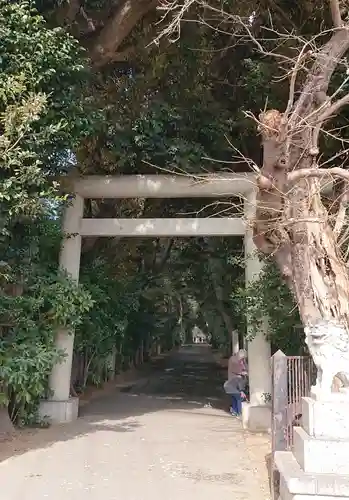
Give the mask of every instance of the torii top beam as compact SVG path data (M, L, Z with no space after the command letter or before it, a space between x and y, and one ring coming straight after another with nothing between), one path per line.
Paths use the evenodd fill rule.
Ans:
M256 173L225 173L224 174L170 175L136 175L104 176L68 177L62 178L62 186L65 191L77 194L86 199L113 198L178 198L209 197L213 198L243 196L252 191L255 185Z

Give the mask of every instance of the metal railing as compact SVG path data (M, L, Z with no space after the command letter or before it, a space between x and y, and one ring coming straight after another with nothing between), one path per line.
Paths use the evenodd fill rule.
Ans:
M292 448L293 444L293 427L301 424L300 423L302 412L302 398L310 395L311 386L315 384L316 374L316 368L311 357L301 356L287 356L287 382L288 402L286 410L287 414L286 449L288 450Z
M276 451L286 451L292 449L294 440L294 427L301 424L302 412L301 404L302 398L310 395L311 386L314 385L316 376L316 368L311 358L307 356L287 356L281 351L277 351L272 358L272 440L272 450L270 466L270 483L272 499L274 500L279 499L279 487L280 479L279 472L276 470L274 458Z
M311 357L305 356L287 356L279 350L272 358L272 375L273 379L272 390L272 452L279 451L290 450L293 445L293 427L299 425L302 413L301 404L302 398L310 395L311 386L314 385L316 376L316 369Z

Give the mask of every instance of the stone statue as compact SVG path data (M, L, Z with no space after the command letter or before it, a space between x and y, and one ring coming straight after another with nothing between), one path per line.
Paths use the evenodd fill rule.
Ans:
M349 333L342 325L333 321L321 321L316 324L304 328L305 336L305 341L308 347L317 369L317 377L316 384L313 388L319 396L327 396L331 391L334 377L338 378L344 387L341 390L349 391Z

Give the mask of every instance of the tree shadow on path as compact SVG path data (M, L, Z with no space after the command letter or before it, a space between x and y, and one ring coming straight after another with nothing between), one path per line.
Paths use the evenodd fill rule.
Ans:
M12 440L0 444L0 462L33 450L50 447L57 443L80 438L88 434L99 432L128 433L136 431L145 424L138 419L143 415L161 411L165 412L169 411L192 412L196 409L200 409L201 416L203 407L219 409L226 409L227 403L222 387L224 380L224 374L221 368L213 359L210 349L206 346L197 346L190 348L183 348L179 351L153 361L147 366L139 370L140 379L122 387L115 387L107 394L103 394L81 408L79 419L71 424L54 425L46 429L37 429L20 431ZM231 418L223 412L216 417Z

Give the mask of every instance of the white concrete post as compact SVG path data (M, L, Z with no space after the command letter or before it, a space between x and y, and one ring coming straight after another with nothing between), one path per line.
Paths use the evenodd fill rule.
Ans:
M232 354L236 354L238 353L240 348L239 341L239 336L237 331L235 330L233 330L231 334L232 338Z
M55 365L49 378L49 386L52 394L49 400L41 403L40 414L49 418L52 422L59 423L68 422L77 418L78 408L78 400L70 397L70 388L74 341L74 333L62 328L57 331L55 340L55 344L58 349L64 351L66 355L62 362ZM59 264L60 268L68 273L73 280L78 281L79 277L81 246L81 237L79 233L81 219L83 215L84 199L77 195L70 206L66 208L63 221L63 231L65 235L61 248Z
M265 396L271 394L271 371L270 367L271 353L270 343L266 339L265 334L267 327L267 317L265 323L252 340L247 342L249 370L250 404L245 410L244 421L245 426L253 430L268 430L270 427L270 413L269 406L270 402L266 400ZM245 217L246 221L245 244L245 273L246 285L257 278L262 268L262 264L256 254L256 248L253 241L253 231L249 221L253 219L255 213L256 203L255 191L253 191L245 198ZM248 316L247 318L247 334L252 329L248 324Z

